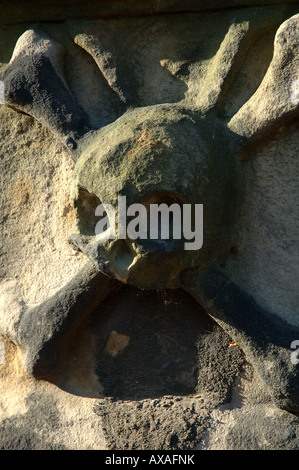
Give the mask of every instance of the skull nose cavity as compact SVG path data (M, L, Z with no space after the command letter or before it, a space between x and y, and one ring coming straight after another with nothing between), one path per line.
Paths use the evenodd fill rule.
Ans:
M114 271L118 274L118 278L123 281L126 281L130 267L134 262L136 255L131 246L124 240L118 240L113 244L114 258L113 265L114 263Z
M148 217L148 237L156 247L162 251L172 251L178 247L181 241L182 227L181 209L183 204L180 198L172 193L164 192L158 192L151 195L145 199L144 203L147 209Z

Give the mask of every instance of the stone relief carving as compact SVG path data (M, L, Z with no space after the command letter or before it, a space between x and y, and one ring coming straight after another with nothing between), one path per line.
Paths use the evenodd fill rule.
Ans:
M71 187L71 196L76 219L77 232L70 235L69 242L90 259L76 276L52 297L33 308L23 308L17 318L1 317L0 330L2 335L18 345L24 354L24 364L28 373L39 379L51 379L63 359L64 347L75 331L116 294L120 297L123 283L141 289L140 293L181 288L193 297L240 349L267 387L275 404L280 408L297 412L299 405L299 387L298 366L290 361L290 343L299 336L298 323L294 325L259 301L230 275L225 263L238 250L246 174L243 166L285 129L295 126L299 111L298 88L299 52L299 14L292 15L280 22L280 9L268 17L265 11L256 17L253 11L248 22L239 11L233 22L228 14L221 25L219 37L205 45L196 36L198 26L196 15L186 15L183 26L191 25L185 44L179 34L183 28L179 21L172 28L177 30L176 41L168 57L160 58L155 73L162 83L150 90L149 70L140 70L121 42L124 24L100 19L68 21L62 30L36 23L18 38L11 60L1 73L0 79L4 84L4 105L32 117L51 130L71 155L75 163ZM204 243L199 251L184 251L181 240L107 240L99 243L95 235L95 209L101 202L110 203L116 210L119 195L126 196L128 204L141 203L147 205L154 203L204 204ZM232 90L251 46L263 31L280 23L274 38L274 52L263 78L246 102L231 99ZM165 23L148 18L139 21L139 29L132 32L143 47L142 31L149 29L153 38L160 35ZM87 79L85 90L76 88L77 70L72 74L68 45L71 40L77 46L72 51L82 65L80 72ZM114 331L105 344L112 357L128 346L129 338ZM197 323L191 314L181 328L190 335L186 341L187 355L180 365L183 371L195 341L191 333ZM101 373L113 376L113 364L108 361ZM117 384L103 378L107 389L116 390ZM103 96L98 94L97 80L105 84ZM175 319L173 337L180 328L180 320ZM213 328L207 319L206 330ZM176 393L168 381L169 391ZM168 355L175 354L169 346ZM134 38L129 45L134 50Z

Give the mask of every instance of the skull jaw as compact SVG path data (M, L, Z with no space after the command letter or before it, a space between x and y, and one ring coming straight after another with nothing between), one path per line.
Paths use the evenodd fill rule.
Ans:
M84 240L80 234L74 234L69 237L69 242L77 249L83 252L95 266L98 269L106 274L111 276L124 283L129 284L141 289L175 289L181 287L180 278L181 272L187 268L192 267L193 262L188 262L186 267L186 256L179 243L174 242L170 242L166 244L159 242L149 243L146 245L139 245L135 243L129 243L125 240L116 240L101 242Z
M118 280L125 283L141 289L151 290L152 289L158 290L163 289L175 289L180 287L180 269L173 264L161 262L158 263L154 261L150 262L144 257L137 258L126 272L121 271L118 266L108 266L108 269L113 276Z

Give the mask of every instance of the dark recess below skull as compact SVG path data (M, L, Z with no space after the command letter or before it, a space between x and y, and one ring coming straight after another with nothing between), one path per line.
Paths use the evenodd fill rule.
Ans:
M214 397L208 400L227 400L230 393L230 387L244 362L244 355L238 346L230 347L231 339L198 305L190 296L181 289L141 291L133 287L122 286L117 296L109 296L101 305L100 309L78 330L64 343L60 363L60 370L50 379L58 383L60 387L79 394L84 393L80 384L91 357L94 364L94 370L104 390L105 395L115 399L130 400L136 399L157 398L169 395L187 396L197 394L207 397L214 391ZM91 381L85 391L86 395L99 396ZM72 379L64 376L66 370L70 371ZM217 388L213 387L217 375Z
M238 236L236 228L243 202L244 164L259 147L273 139L278 128L293 126L298 116L298 102L290 95L298 67L298 15L273 20L279 27L274 40L274 54L267 73L254 94L231 116L226 115L223 108L227 93L244 60L247 51L266 19L261 18L250 31L242 20L229 26L211 64L197 76L195 55L190 54L189 60L173 62L161 61L161 66L188 88L185 98L172 103L150 103L141 106L126 80L126 63L113 54L113 37L105 20L69 22L68 33L82 50L93 58L116 101L114 117L96 126L78 104L63 72L67 53L64 47L40 25L36 25L21 35L10 63L0 74L5 87L5 105L32 116L54 132L76 161L71 192L78 232L70 236L70 243L87 255L90 261L77 276L54 296L36 307L24 311L7 337L22 348L27 372L37 378L48 380L75 394L97 397L100 382L105 396L124 401L162 399L167 395L188 398L202 395L204 403L199 414L204 420L209 410L229 399L231 388L245 361L249 361L271 392L273 401L281 408L294 411L299 410L299 390L298 369L289 360L289 346L299 330L261 306L225 274L223 268L228 257L237 251ZM100 202L116 207L119 196L126 196L128 205L136 203L147 205L154 203L204 204L204 245L199 251L184 251L183 241L152 240L138 241L114 239L99 243L94 234L94 209ZM201 436L182 433L173 446L188 445ZM91 365L98 380L97 385L86 371ZM200 77L203 85L200 93L194 84Z
M59 358L59 365L47 379L69 393L98 399L94 406L94 411L101 418L109 448L120 449L192 449L202 436L206 428L209 415L214 408L230 401L234 383L246 364L243 352L231 339L187 293L180 289L143 291L134 287L122 285L116 294L107 297L98 310L77 328L63 343Z

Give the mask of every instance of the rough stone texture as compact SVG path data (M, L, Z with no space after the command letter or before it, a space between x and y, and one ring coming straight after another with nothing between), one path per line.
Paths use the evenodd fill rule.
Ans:
M1 278L7 290L10 286L15 299L30 305L38 304L52 295L78 271L87 262L80 254L72 250L67 241L68 236L72 231L74 217L69 194L70 178L73 166L73 162L51 135L32 119L20 114L16 120L16 112L1 107L1 213L2 222L1 227Z
M70 21L69 23L72 34L74 38L74 42L84 49L92 56L104 77L111 88L118 96L121 102L129 105L132 99L131 92L124 78L125 76L121 62L120 54L116 49L117 40L113 33L113 32L105 21L99 22L98 20L93 22L85 23L81 21L76 22Z
M212 412L210 427L203 436L202 443L198 446L197 450L298 450L298 418L292 417L286 413L282 413L270 406L266 405L262 407L261 405L242 407L233 405L221 406Z
M74 139L78 135L82 135L88 129L85 115L73 98L64 78L63 70L65 49L46 35L42 28L37 26L28 30L19 38L10 62L1 75L4 88L4 104L32 116L46 126L51 128L71 149L75 144Z
M16 323L28 308L38 315L40 303L52 305L60 291L86 264L85 258L66 243L75 218L68 196L73 165L70 156L48 132L29 117L1 106L1 249L1 333L5 338L5 364L0 366L0 448L12 449L182 448L215 449L261 449L298 448L298 417L274 406L271 392L258 376L240 346L198 307L191 298L181 291L138 291L132 287L123 287L117 296L108 297L100 308L83 318L80 326L63 337L59 359L47 382L29 378L23 368L23 353L6 339L17 341L14 335ZM234 9L234 24L231 9L181 15L161 15L109 20L109 37L116 38L115 50L120 52L121 65L132 90L134 107L178 103L206 111L215 106L224 122L228 122L258 89L272 59L274 36L279 26L297 12L290 4L266 7ZM298 324L297 279L295 253L297 239L294 213L296 209L296 152L299 144L296 126L284 130L255 154L256 158L242 163L244 175L244 201L234 245L222 270L239 286L252 296L261 307L288 321L290 330ZM114 121L123 114L122 83L112 69L120 63L119 57L109 65L109 49L105 61L95 64L96 54L93 47L80 40L73 21L43 24L45 33L66 47L64 77L75 99L87 115L91 127L98 128ZM33 24L9 25L12 21L7 12L5 27L0 30L0 62L2 67L9 62L16 40ZM45 19L78 18L83 14L74 4L56 17L56 5L52 3L52 17L46 7L40 17ZM217 142L218 127L209 126L211 142ZM23 21L34 19L23 7ZM152 360L149 367L143 357L144 349ZM152 382L144 372L145 367L151 368ZM16 12L13 21L18 22L20 18ZM85 19L79 26L86 28Z
M258 303L274 313L282 317L292 325L299 327L298 307L299 303L298 291L295 286L298 275L298 250L299 246L298 233L298 182L297 177L299 169L298 154L299 139L297 126L292 126L287 129L277 133L275 141L269 142L268 146L256 152L255 158L245 163L246 175L244 182L244 201L238 227L239 240L236 246L236 250L228 259L224 269L230 277L256 299Z
M95 311L106 297L119 289L119 284L110 282L109 278L94 268L92 264L87 264L64 288L58 291L55 295L36 307L23 309L18 319L15 314L11 320L6 316L3 330L9 330L9 334L5 336L19 346L24 352L24 363L27 372L39 378L47 377L52 374L59 359L61 345L65 342L74 329L80 328L82 320Z
M299 57L299 15L295 15L283 23L278 30L275 36L273 58L265 76L257 91L243 107L237 112L228 125L231 130L236 133L251 140L265 139L267 134L287 125L288 121L295 120L299 114L299 105L298 92L299 84L298 79Z
M186 290L210 313L229 335L233 337L243 350L247 359L253 366L268 387L275 403L283 409L298 412L299 408L299 381L297 364L291 361L290 348L294 337L298 337L299 333L297 328L264 309L250 296L228 278L218 269L209 269L186 273L185 280Z
M299 422L297 416L274 408L268 403L264 385L247 364L237 379L232 396L231 402L225 405L221 405L212 412L210 416L211 418L208 424L201 441L195 449L200 450L298 450L298 426Z
M93 411L95 399L72 395L64 392L46 381L37 381L29 377L24 371L20 355L12 343L5 343L5 364L0 366L0 449L5 450L57 450L61 449L80 450L101 450L106 448L106 444L101 421Z

